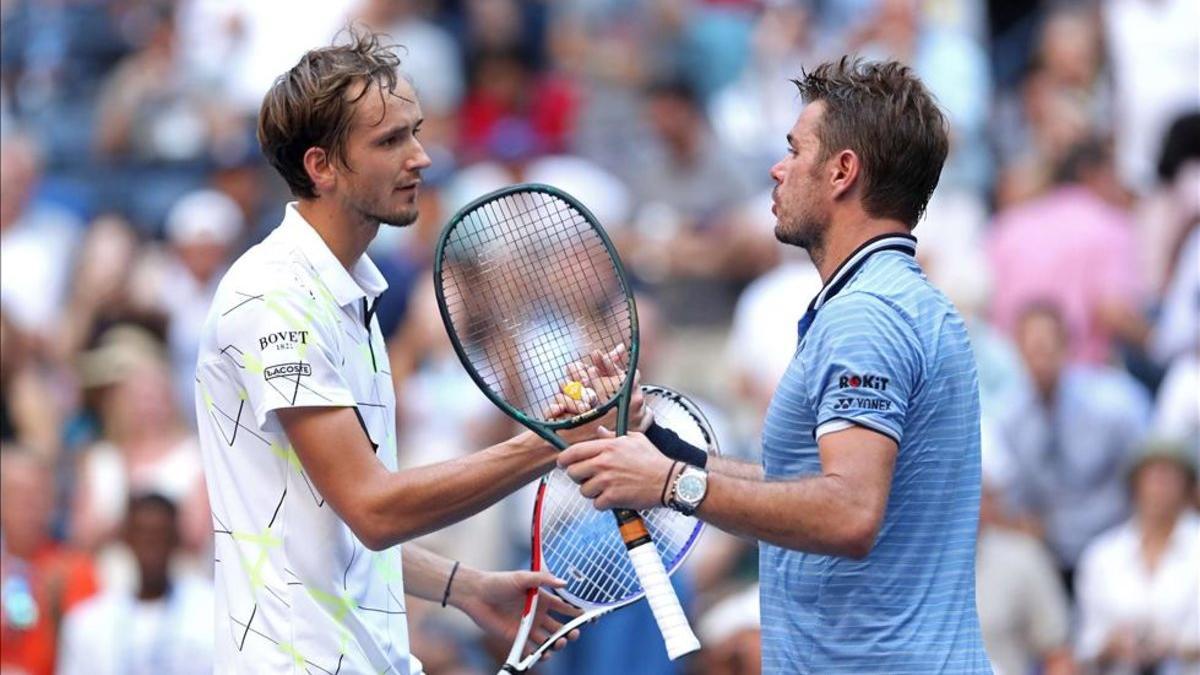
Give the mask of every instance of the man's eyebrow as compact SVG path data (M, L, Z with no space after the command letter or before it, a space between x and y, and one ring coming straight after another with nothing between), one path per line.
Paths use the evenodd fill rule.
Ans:
M411 129L419 129L425 118L420 118L411 124L403 124L391 127L381 131L376 134L376 138L381 140L395 135L399 135Z
M376 135L376 139L382 139L401 134L409 129L411 125L405 124L394 126L379 131Z

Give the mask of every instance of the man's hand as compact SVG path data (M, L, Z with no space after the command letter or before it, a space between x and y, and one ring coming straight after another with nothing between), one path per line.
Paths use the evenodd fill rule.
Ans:
M609 401L616 395L624 381L628 360L628 352L622 343L607 353L595 350L585 357L567 365L562 394L557 395L546 417L556 419L584 413L596 405ZM635 371L629 410L629 426L631 430L644 431L653 421L652 412L645 406L640 387L640 371ZM613 428L610 423L606 428Z
M512 572L475 572L454 581L449 603L464 612L486 633L510 643L514 640L518 629L528 589L540 587L560 588L566 584L547 572L516 571ZM570 617L581 615L581 611L551 593L539 591L537 612L525 650L526 655L564 624L548 614L550 611ZM564 647L568 641L578 639L579 631L574 629L564 638L559 639L546 653L543 658Z
M582 496L593 500L594 507L599 510L618 508L645 509L659 506L673 461L664 455L642 434L636 432L617 438L609 432L603 438L578 443L559 454L558 464L579 485Z

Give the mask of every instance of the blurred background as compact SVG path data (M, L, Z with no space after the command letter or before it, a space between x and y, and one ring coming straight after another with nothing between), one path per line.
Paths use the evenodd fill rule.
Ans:
M997 673L1200 673L1200 524L1195 477L1200 437L1200 4L1194 0L582 0L571 2L497 0L2 0L0 6L0 371L2 639L0 673L210 672L213 635L211 530L190 400L197 338L212 292L226 265L277 225L289 195L258 153L252 129L262 94L307 49L326 44L351 19L392 35L425 110L423 140L434 162L425 177L419 223L409 229L384 229L369 251L391 282L378 312L397 381L401 463L411 466L463 455L509 435L512 425L477 392L451 352L433 301L429 270L434 238L452 211L484 192L521 180L554 184L578 196L614 235L640 287L644 381L675 386L700 400L718 427L725 453L756 460L764 408L794 349L795 324L821 281L803 251L786 249L773 240L768 173L802 104L788 78L845 52L912 65L948 113L953 148L918 236L922 267L967 316L978 361L984 416L984 492L977 573L979 613ZM635 607L607 617L541 670L546 673L757 673L759 662L756 545L711 530L677 582L706 649L688 662L668 664L647 609ZM521 493L423 543L472 565L499 570L527 565L530 494ZM411 638L430 675L492 673L505 646L486 641L462 616L412 600Z

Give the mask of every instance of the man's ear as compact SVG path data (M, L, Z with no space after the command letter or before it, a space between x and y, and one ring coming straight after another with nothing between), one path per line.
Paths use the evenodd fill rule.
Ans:
M849 194L854 188L860 176L861 170L861 161L857 153L849 149L843 149L834 156L831 162L832 198L836 200Z
M314 191L319 195L332 189L336 184L337 176L333 166L333 159L324 148L313 146L306 151L303 157L303 166L314 185Z

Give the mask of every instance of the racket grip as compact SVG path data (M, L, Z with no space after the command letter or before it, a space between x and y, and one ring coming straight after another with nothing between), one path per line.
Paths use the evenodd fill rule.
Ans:
M664 640L669 659L673 660L700 649L700 644L689 624L655 546L652 542L646 542L629 550L628 553Z

